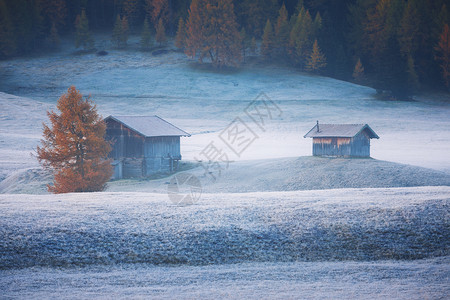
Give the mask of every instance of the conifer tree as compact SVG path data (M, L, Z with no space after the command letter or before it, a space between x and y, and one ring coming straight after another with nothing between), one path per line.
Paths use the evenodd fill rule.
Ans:
M141 49L144 51L148 51L151 49L152 43L152 39L148 21L147 18L144 21L143 27L141 35Z
M121 43L123 48L124 48L128 45L127 44L129 33L129 27L128 18L125 16L123 16L121 21L122 23L122 28Z
M122 27L122 23L121 18L118 14L114 25L113 30L111 41L117 48L121 48L121 42L122 38L121 38L123 30Z
M59 29L67 22L65 22L67 15L67 9L66 0L40 0L36 1L29 1L32 2L36 2L39 9L41 9L44 16L44 22L47 26L51 26L55 23L56 28Z
M417 8L414 1L409 1L404 11L403 15L398 32L398 37L401 50L404 55L415 55L419 45L419 31L417 26L418 20L418 15Z
M53 23L50 32L49 41L53 48L58 48L60 41L57 29L55 23Z
M318 45L317 38L314 42L312 51L309 58L307 62L306 69L315 73L319 72L321 70L327 66L325 65L327 65L325 56L322 54L320 49Z
M311 50L313 47L312 37L313 29L313 23L309 11L302 8L291 31L290 37L289 48L289 52L293 60L300 68L304 67L307 61L310 56Z
M257 50L257 45L255 37L252 37L251 42L250 40L250 45L249 49L251 54L255 55Z
M413 57L410 55L408 55L407 62L408 83L408 84L413 91L417 90L419 87L419 80L418 76L416 72L416 69Z
M287 48L289 43L289 30L288 13L284 3L283 3L279 11L279 13L275 27L275 47L278 51L280 55L284 56L287 52Z
M105 141L106 125L98 114L95 106L89 98L83 99L83 95L72 85L68 90L67 94L63 94L58 101L57 107L61 114L52 111L47 113L51 124L51 128L44 123L42 146L37 148L37 158L44 167L53 171L54 175L53 186L48 186L49 191L55 193L84 192L102 191L106 183L112 176L112 168L107 156L111 149L109 143Z
M442 32L439 38L438 44L435 48L436 52L437 52L435 58L440 64L443 79L447 87L450 87L450 32L448 24L445 24Z
M364 68L361 62L360 58L358 58L357 62L355 65L354 70L352 76L356 83L363 83L365 78L364 69Z
M94 42L90 34L88 20L86 16L85 10L82 10L81 15L78 15L76 21L76 39L75 44L76 48L83 47L84 50L89 50L93 48L94 44Z
M178 49L182 50L185 48L186 44L186 31L184 21L182 18L180 18L178 24L178 26L175 39L175 45Z
M438 37L441 33L442 29L446 23L447 25L450 21L450 12L447 7L447 6L444 1L441 7L440 11L437 17L436 19L435 17L435 31L436 31L434 35Z
M273 32L272 26L270 20L268 19L265 26L262 39L261 48L261 52L264 57L269 58L272 56L273 52L274 37Z
M132 28L135 28L136 23L139 13L140 5L140 1L138 0L125 0L123 3L123 11L126 18Z
M301 7L299 13L294 17L293 15L291 22L292 23L289 38L288 53L293 61L297 63L298 61L295 50L297 45L303 20L303 16L305 11L303 7Z
M187 43L185 53L193 58L198 54L201 63L205 57L209 57L212 63L215 67L230 66L237 66L241 60L241 52L240 37L234 12L233 0L193 0L189 10L189 16L186 28L187 34Z
M203 56L201 52L204 47L206 43L206 39L203 32L206 26L205 24L206 22L205 10L206 2L205 0L192 0L189 11L188 19L186 23L186 43L185 54L193 58L197 56L200 52L199 59L201 60Z
M244 62L245 62L246 51L250 46L250 41L249 37L246 32L245 28L243 27L240 32L241 45L242 49L242 53Z
M171 15L170 5L169 4L169 0L145 0L146 4L146 6L147 14L151 16L151 19L155 27L155 29L158 25L160 19L162 19L163 25L167 25L170 19Z
M121 18L119 15L117 15L114 27L111 41L117 48L122 49L126 47L127 46L128 34L129 29L128 24L127 18L125 16Z
M319 12L317 12L313 22L312 29L312 34L315 38L319 38L320 33L322 28L322 20L321 16Z
M164 24L162 19L159 19L158 24L156 28L156 41L158 42L160 46L166 42L166 36Z

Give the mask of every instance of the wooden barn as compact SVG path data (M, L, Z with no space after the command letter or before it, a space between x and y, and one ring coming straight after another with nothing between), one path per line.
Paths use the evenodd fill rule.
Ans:
M179 160L181 160L180 143L180 136L191 136L186 132L157 116L110 116L105 119L106 127L106 139L113 142L111 153L109 155L113 160L114 172L113 179L144 177L160 172L171 172L177 169Z
M313 156L331 156L354 157L370 157L370 139L374 138L378 139L380 137L366 124L320 124L317 120L317 124L303 137L306 138L308 137L313 139Z

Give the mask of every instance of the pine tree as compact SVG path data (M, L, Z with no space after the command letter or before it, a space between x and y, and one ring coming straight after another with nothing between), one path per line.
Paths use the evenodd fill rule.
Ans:
M313 47L312 37L313 33L313 22L308 10L302 8L296 19L296 21L291 31L290 36L289 49L289 53L292 59L300 68L304 67L307 61L310 56L311 50Z
M123 4L123 11L125 16L129 23L132 28L136 28L135 27L139 13L140 5L140 1L138 0L125 0Z
M156 28L156 41L158 42L161 47L163 43L164 45L166 41L166 39L165 28L162 19L159 19L158 24Z
M268 19L265 26L262 39L261 48L261 52L264 57L268 58L272 57L273 53L273 51L274 39L272 26L270 20Z
M355 65L352 77L357 83L363 83L365 80L364 68L361 62L360 58L358 58L357 62Z
M67 9L66 0L37 0L37 4L42 10L45 19L45 23L48 24L47 26L55 24L56 28L60 29L65 23L67 15Z
M408 55L407 62L408 83L408 84L413 91L417 90L418 89L420 85L418 76L416 72L416 69L413 57L410 55Z
M126 17L122 17L122 18L118 15L117 15L113 30L112 38L111 40L112 42L117 48L122 49L126 47L127 46L128 34L128 22Z
M418 49L419 43L419 31L417 27L418 19L418 15L417 8L414 1L409 1L403 15L398 32L398 37L402 53L405 55L415 55Z
M246 51L250 46L250 41L249 37L246 32L245 28L242 28L240 32L241 45L242 49L242 53L244 62L245 62Z
M204 16L205 8L206 4L205 0L192 0L189 11L188 19L186 23L186 44L185 52L189 57L195 58L198 54L204 47L206 43L205 38L203 31L205 27L206 20L206 16ZM202 55L200 55L199 59L202 60Z
M255 37L252 37L251 42L250 40L250 45L249 49L251 54L255 55L257 50L257 45Z
M78 15L76 21L76 38L75 45L77 49L81 46L82 46L84 50L89 50L93 48L94 44L94 42L90 35L89 28L88 20L86 16L85 10L82 10L81 15Z
M312 29L312 35L316 38L318 39L321 32L322 26L322 20L321 16L319 12L317 12L313 22Z
M325 65L327 65L325 56L322 54L320 49L318 45L317 38L314 42L312 51L310 56L307 62L306 69L315 73L319 72L321 70L327 66Z
M237 66L241 60L241 49L239 32L237 26L236 18L234 14L234 8L232 0L193 0L189 10L189 16L186 28L187 34L187 43L185 53L193 58L198 54L201 63L205 57L209 57L213 65L219 68L223 66Z
M284 4L285 3L283 3L279 11L279 13L275 27L275 47L277 50L279 55L284 56L287 54L287 49L289 42L289 30L288 13Z
M178 26L175 39L175 45L178 49L182 50L185 48L186 44L186 31L184 21L182 18L180 18L178 24Z
M114 25L113 30L111 41L117 48L120 48L121 44L122 27L122 24L121 19L119 15L117 15L116 20Z
M129 34L129 27L128 18L125 16L123 16L121 21L122 23L122 27L121 44L124 49L127 45L128 38Z
M303 21L303 16L305 12L303 5L300 9L300 11L297 15L297 16L291 18L291 24L292 22L289 38L288 53L293 61L297 63L298 62L298 58L297 58L295 49L298 42L299 37L302 23Z
M256 39L262 37L264 27L267 19L271 19L272 20L276 18L278 11L280 7L277 0L242 0L240 1L234 1L236 7L236 11L235 9L237 19L240 26L245 28L246 32L251 36L255 36Z
M60 41L57 29L55 23L53 23L50 32L49 41L53 48L58 48L60 43Z
M144 21L141 37L141 49L144 51L148 51L151 49L152 45L152 39L148 21L147 18Z
M171 17L171 12L169 2L169 0L146 0L146 6L147 14L151 16L151 19L156 29L157 25L158 27L159 20L162 20L163 24L163 25L167 25Z
M437 53L435 58L440 64L443 79L447 87L450 87L450 32L448 24L445 24L442 32L440 36L438 44L435 48Z
M68 90L67 94L63 94L58 101L57 107L61 114L52 111L47 113L51 123L51 128L44 123L42 146L37 148L37 158L42 165L54 172L54 179L53 186L48 186L49 191L55 193L84 192L102 191L106 183L112 176L112 167L106 157L111 149L109 143L105 141L106 125L98 114L95 106L89 98L83 99L81 93L72 85Z

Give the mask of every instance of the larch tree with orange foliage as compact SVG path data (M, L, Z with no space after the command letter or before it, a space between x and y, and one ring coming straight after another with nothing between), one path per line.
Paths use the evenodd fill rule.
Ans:
M72 85L68 90L67 94L63 94L58 101L57 105L60 115L53 111L47 113L51 123L51 128L44 123L42 146L37 148L37 157L40 163L46 168L52 170L54 177L53 186L48 184L48 191L55 193L84 192L92 192L104 190L106 182L112 177L112 167L107 157L112 148L104 138L106 131L106 126L89 97L84 99L81 93Z
M189 15L186 27L187 36L185 53L189 56L194 57L198 54L201 63L205 57L209 57L214 67L233 66L238 66L242 58L241 55L240 35L234 12L234 8L232 0L193 0L189 10Z
M307 61L306 68L309 71L316 73L325 68L327 64L325 56L321 51L318 45L317 38L314 42L310 57Z
M180 17L178 24L178 28L176 33L175 42L175 46L179 49L184 49L186 44L186 32L184 20L181 18Z
M156 28L157 24L158 25L159 20L163 20L162 21L165 26L169 21L171 17L171 11L170 9L169 0L146 0L145 4L147 13L151 18L152 22Z

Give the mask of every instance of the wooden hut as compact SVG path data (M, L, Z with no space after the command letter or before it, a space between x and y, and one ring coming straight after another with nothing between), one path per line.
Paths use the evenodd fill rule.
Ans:
M370 157L370 139L374 138L378 139L380 137L366 124L320 124L317 120L317 124L303 137L306 138L308 137L313 139L313 156L331 156L354 157Z
M188 133L157 116L110 116L105 119L106 127L106 139L113 142L111 154L109 155L113 160L114 172L113 179L144 177L151 175L158 172L171 172L177 169L179 160L181 160L180 141L180 136L190 136Z

